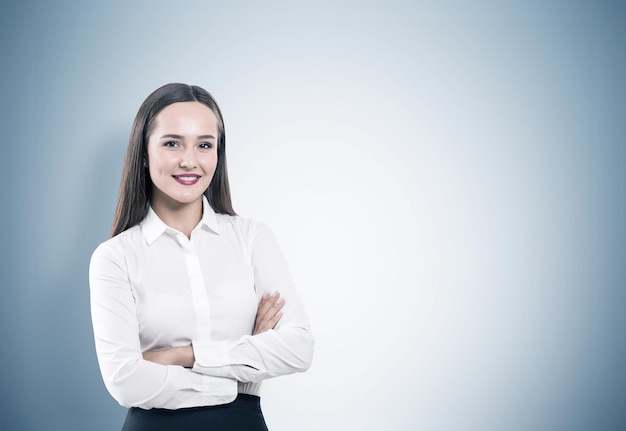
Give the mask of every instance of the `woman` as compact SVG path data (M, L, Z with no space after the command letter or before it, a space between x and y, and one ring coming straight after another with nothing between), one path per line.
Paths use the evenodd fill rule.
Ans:
M218 105L209 93L199 87L182 84L168 84L154 91L142 104L133 124L126 155L111 238L95 249L90 266L91 308L97 355L105 385L114 398L129 409L123 430L267 430L260 408L259 390L263 379L307 370L312 360L313 341L307 316L295 292L286 264L270 231L263 225L236 215L232 207L226 165L224 124Z

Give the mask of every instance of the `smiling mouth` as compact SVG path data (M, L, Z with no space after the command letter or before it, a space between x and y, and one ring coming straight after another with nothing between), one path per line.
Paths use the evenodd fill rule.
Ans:
M201 177L197 175L173 175L174 179L181 184L186 185L191 185L196 184Z

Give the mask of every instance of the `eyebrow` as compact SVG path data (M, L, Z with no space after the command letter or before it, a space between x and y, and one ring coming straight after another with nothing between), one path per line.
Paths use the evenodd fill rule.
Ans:
M174 134L168 134L161 136L160 140L161 139L166 138L180 139L184 139L184 137L180 135ZM211 135L201 135L197 136L197 139L216 139L215 136Z

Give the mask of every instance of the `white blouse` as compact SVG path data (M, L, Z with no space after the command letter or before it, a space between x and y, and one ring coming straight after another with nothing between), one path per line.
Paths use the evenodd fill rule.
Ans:
M101 244L92 255L89 274L92 318L97 355L104 383L111 394L122 406L171 409L222 404L234 400L238 392L258 395L262 379L308 370L312 359L314 342L307 315L297 295L285 261L271 232L263 225L241 217L215 214L203 197L203 217L189 238L168 226L151 210L142 222ZM278 291L285 300L282 317L274 329L252 336L258 304L263 293ZM141 352L192 344L196 361L192 369L176 366L164 366L144 360Z

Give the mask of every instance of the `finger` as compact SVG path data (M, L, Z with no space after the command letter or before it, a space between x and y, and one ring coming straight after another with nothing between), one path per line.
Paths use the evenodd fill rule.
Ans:
M281 318L282 317L282 313L277 313L274 317L269 320L266 325L267 326L267 330L272 329L273 329Z
M283 308L285 303L285 299L284 298L280 298L273 304L268 313L270 315L274 316Z
M262 318L257 321L260 327L268 329L273 328L278 321L282 315L281 311L285 303L284 299L280 299L275 305L270 308L266 314Z
M275 299L276 298L275 294L270 294L269 292L265 292L262 296L260 301L259 304L258 308L262 310L262 311L266 311L271 305Z
M257 312L257 320L262 319L267 315L280 299L280 295L279 292L275 292L271 295L266 293L262 299L259 305Z
M259 303L257 315L265 313L270 306L271 308L273 297L267 292L263 294L263 295L260 302Z
M260 306L257 315L256 320L259 321L267 320L273 318L277 312L281 310L284 305L285 301L283 298L277 297L270 297L270 299Z
M263 310L260 310L256 318L261 320L261 321L273 318L283 307L285 304L285 300L279 296L276 296L271 298L265 306Z
M282 313L277 313L277 314L270 318L264 321L258 326L256 331L254 332L257 333L262 333L274 328L282 316Z

